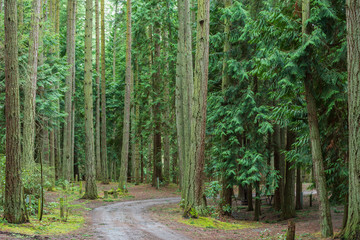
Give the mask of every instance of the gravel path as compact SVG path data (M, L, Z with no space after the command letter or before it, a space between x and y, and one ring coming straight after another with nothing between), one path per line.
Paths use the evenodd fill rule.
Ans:
M126 202L121 202L106 206L101 207L94 209L92 214L93 224L96 229L97 235L103 239L112 240L138 240L142 239L151 240L159 239L168 240L186 240L190 238L175 232L164 225L157 222L150 218L146 212L147 209L155 205L176 203L180 201L180 198L163 198L161 199L154 199Z

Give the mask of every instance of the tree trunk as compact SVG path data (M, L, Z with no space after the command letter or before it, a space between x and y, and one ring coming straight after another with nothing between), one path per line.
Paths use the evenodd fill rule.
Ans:
M224 53L223 65L222 74L222 88L224 101L226 105L226 91L229 86L230 82L230 77L228 73L228 56L230 52L231 45L230 44L230 20L227 16L225 19L224 35L225 35L223 51ZM222 169L222 185L221 198L220 205L221 213L225 215L231 216L231 210L226 212L222 210L226 205L232 207L232 203L233 187L228 186L229 184L228 178L226 175L226 169ZM224 0L224 8L231 8L232 0ZM222 145L226 145L228 140L228 136L222 136ZM223 159L225 167L227 159Z
M279 125L276 125L274 128L273 140L274 144L274 167L276 171L278 171L279 176L280 174L280 178L278 181L278 186L275 190L274 197L274 206L275 210L279 211L281 208L282 195L281 194L281 189L283 181L283 175L281 175L281 167L280 169L281 162L280 149L281 145L280 134L280 129Z
M154 136L153 141L153 172L152 185L156 187L158 179L161 183L163 181L162 174L162 155L161 126L161 101L155 100L161 96L161 81L160 70L161 72L160 63L160 53L161 48L160 43L160 25L159 21L156 21L154 27L154 60L157 70L152 76L152 82L154 95L153 100L157 103L153 105L153 111L154 125L153 132Z
M96 43L96 60L95 62L96 76L96 118L95 128L96 134L95 141L96 155L95 153L96 159L96 172L97 180L101 180L103 175L102 173L101 158L101 151L100 130L101 123L100 120L100 97L101 99L100 92L100 42L99 21L99 0L95 0L95 21Z
M298 210L299 210L303 209L301 197L302 191L302 186L301 171L301 167L299 166L297 166L296 181L296 205L295 209Z
M254 217L254 221L258 221L260 220L261 210L261 204L260 193L260 189L259 182L256 182L255 185L256 194L255 205Z
M19 92L18 67L17 15L17 4L16 0L5 0L5 7L4 23L5 29L5 49L4 53L5 63L5 81L6 89L5 106L6 128L6 151L5 182L5 191L4 218L10 223L21 223L26 222L25 209L23 198L21 176L21 140L20 136L21 132L20 127L20 115Z
M101 181L105 184L109 183L108 173L107 150L107 143L106 139L107 135L106 122L106 89L105 66L105 11L104 0L101 0L101 142L101 157L103 177L103 181Z
M247 211L252 211L254 210L253 205L253 197L252 190L252 186L251 184L247 186L247 194L248 206Z
M287 161L285 162L286 168L285 166L286 172L286 179L284 187L284 204L282 210L282 217L283 219L287 219L295 217L296 214L295 209L295 169L294 164L296 163ZM292 147L292 145L295 141L295 136L293 132L289 130L288 130L287 134L287 138L286 151L290 151Z
M113 82L117 81L116 80L116 57L117 35L117 22L118 4L118 0L116 0L115 2L115 6L114 23L114 27L113 32L114 30L113 41Z
M360 129L359 125L360 111L360 104L359 100L360 90L360 77L359 73L360 69L360 38L359 34L360 30L360 0L346 0L347 8L346 6L347 22L347 45L348 59L347 57L348 65L348 88L349 116L349 195L348 218L344 234L345 239L360 239L360 158L360 153L359 149L360 143Z
M327 194L325 173L324 169L323 160L318 122L316 101L313 95L313 88L311 82L312 81L311 76L309 72L307 72L304 80L305 90L305 95L307 104L308 118L310 141L313 163L313 168L316 184L317 192L319 200L321 218L320 222L322 237L331 237L333 234L333 230L331 218L330 207L328 198ZM303 42L305 43L307 39L308 29L306 22L310 17L310 0L302 0L302 20Z
M123 133L122 149L121 158L121 163L119 185L121 189L125 186L127 179L128 166L129 144L130 120L130 106L131 102L132 84L131 56L131 45L132 41L131 36L131 0L127 0L127 20L126 43L126 64L125 87L125 103L124 110Z
M141 124L139 123L140 119L140 107L138 103L137 103L135 107L135 118L134 125L135 123L134 130L135 128L134 136L135 134L135 139L134 148L135 146L134 153L134 173L135 183L136 185L140 184L141 180L141 158L140 154L141 140ZM137 60L135 60L135 77L136 87L138 91L139 85L139 66Z
M23 130L23 146L22 150L24 163L24 169L26 174L32 175L33 166L35 162L34 158L35 142L35 110L36 100L37 78L38 57L39 37L40 11L40 0L32 0L32 9L31 30L29 38L29 48L28 69L28 73L29 79L27 79L24 85L24 107Z
M65 94L65 112L67 115L65 118L65 122L63 132L63 175L64 179L70 181L71 175L71 169L73 168L71 159L72 159L72 143L72 107L73 85L73 81L75 81L75 45L76 19L75 6L76 0L68 0L67 7L67 41L66 48L67 62L69 66L69 72L66 78L66 84L67 90Z
M85 30L85 62L84 91L85 113L85 156L86 162L85 166L86 172L86 177L85 194L82 198L89 199L97 199L97 191L95 165L94 143L93 124L93 106L92 79L92 33L93 7L92 0L86 0L86 7Z

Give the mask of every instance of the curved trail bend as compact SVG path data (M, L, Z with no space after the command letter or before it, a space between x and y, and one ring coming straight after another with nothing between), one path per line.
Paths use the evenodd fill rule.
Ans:
M142 239L151 240L159 239L168 240L187 240L189 238L172 230L160 223L156 222L146 214L146 210L151 206L170 203L176 203L180 201L180 198L163 198L161 199L153 199L125 202L121 202L106 206L104 206L94 209L92 214L93 224L96 228L96 230L103 239L112 240L138 240Z

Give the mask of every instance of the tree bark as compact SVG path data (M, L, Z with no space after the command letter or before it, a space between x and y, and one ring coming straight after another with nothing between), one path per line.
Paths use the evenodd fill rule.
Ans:
M97 199L97 191L95 165L94 143L93 124L93 105L92 78L92 33L93 7L92 0L86 0L86 7L85 30L85 62L84 91L85 113L85 154L86 162L85 166L86 172L86 177L85 194L82 198L89 199Z
M301 198L302 191L302 187L301 170L301 166L297 166L296 181L296 205L295 209L298 210L304 209L303 208Z
M105 184L109 184L108 171L107 148L107 143L106 139L107 135L106 122L106 88L105 65L105 11L104 0L101 0L101 158L102 166L103 178L102 182Z
M295 217L296 214L295 209L295 171L294 162L285 161L286 176L284 188L284 194L283 198L284 200L284 204L282 210L282 217L283 219L287 219ZM290 151L292 147L292 145L295 141L295 135L292 131L288 130L287 133L287 138L286 151Z
M72 135L72 119L73 121L72 113L73 115L72 107L73 85L73 81L75 81L75 47L76 19L76 15L75 8L76 0L68 0L67 5L67 41L66 48L67 62L69 66L69 72L66 78L66 85L67 89L65 95L65 112L67 115L65 118L65 122L63 132L63 177L70 182L73 165L72 164Z
M360 111L360 77L359 73L360 69L360 0L347 0L346 14L347 18L347 49L348 55L347 59L348 65L348 91L349 113L349 195L348 218L344 233L345 239L360 239L360 158L360 153L359 149L360 143L360 129L359 125Z
M96 117L95 129L96 133L95 141L96 155L95 153L96 159L96 172L97 180L101 180L102 176L101 155L101 151L100 130L101 123L100 120L100 102L101 98L100 91L100 47L99 14L99 0L95 0L95 21L96 43L96 58L95 62L96 76Z
M231 47L230 42L230 20L227 16L225 19L224 36L224 45L223 49L224 55L223 61L222 76L222 88L224 101L226 105L226 91L230 84L230 77L228 73L228 59ZM226 206L232 207L232 203L233 187L228 186L230 181L226 175L226 169L222 169L222 186L220 206L221 212L224 216L225 215L231 216L231 211L226 212L221 210ZM232 0L224 0L224 9L231 7L232 3ZM222 145L227 145L228 136L222 136ZM222 161L226 162L227 158Z
M162 172L162 157L161 124L161 101L156 100L161 94L161 81L160 70L161 72L160 63L160 57L161 51L160 53L161 48L160 43L160 24L157 20L154 25L154 59L155 65L157 69L156 71L152 76L152 82L154 97L153 95L153 99L157 103L153 105L153 116L154 122L153 135L154 133L153 142L153 172L152 185L157 187L157 179L161 182L163 181ZM154 10L158 12L158 9ZM157 8L159 6L154 6Z
M27 221L25 214L25 211L23 199L21 175L21 140L20 136L21 132L20 127L20 115L19 92L18 65L17 14L17 4L16 0L5 0L5 7L4 21L5 31L5 49L4 53L5 61L5 83L6 87L5 106L6 128L6 151L5 182L5 191L4 218L10 223L22 223Z
M313 88L311 82L312 81L311 76L309 72L307 72L304 80L305 90L305 95L307 104L308 118L308 123L309 125L311 149L313 162L313 168L319 200L321 220L320 221L322 237L331 237L333 234L333 229L332 225L329 201L327 196L326 181L323 160L318 122L317 110L316 101L313 95ZM303 39L304 43L307 39L308 30L306 22L310 17L310 0L302 0L302 9Z
M24 107L23 130L23 146L22 150L24 162L24 168L25 172L31 176L33 172L35 160L34 161L35 139L35 112L36 100L37 78L38 57L39 37L40 13L40 0L33 0L32 3L31 30L29 38L29 47L28 70L28 74L29 78L24 85Z
M131 45L132 41L131 36L131 0L127 0L127 20L126 43L126 63L125 86L125 103L124 110L123 133L122 149L121 158L121 166L120 171L119 188L123 188L125 186L127 179L128 166L129 144L130 122L130 106L131 102L132 84L131 56Z

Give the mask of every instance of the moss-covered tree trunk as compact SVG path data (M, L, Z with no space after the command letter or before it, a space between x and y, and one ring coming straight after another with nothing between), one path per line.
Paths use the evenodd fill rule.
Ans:
M86 7L85 30L85 55L84 86L85 118L85 154L86 164L85 162L86 177L85 194L82 198L89 199L95 199L98 197L97 192L96 178L95 163L94 140L93 127L93 102L92 79L92 34L93 6L93 0L86 0Z
M205 153L206 120L207 95L209 54L209 37L210 7L210 0L198 0L197 25L196 48L194 79L194 89L192 97L191 114L191 140L189 164L189 181L188 185L194 184L194 199L189 201L190 204L185 209L185 213L191 209L190 206L195 208L199 214L202 214L206 207L206 200L204 194L204 175Z
M345 239L360 239L360 153L359 149L360 143L360 128L359 124L360 112L360 35L360 0L346 0L347 8L346 7L347 20L347 44L348 60L348 88L349 116L349 195L348 218L344 232Z
M32 0L31 29L29 39L29 46L28 69L28 74L29 78L26 81L24 85L24 101L23 134L23 138L22 159L24 159L24 170L26 174L32 175L33 166L35 162L34 158L35 144L35 109L36 101L37 79L38 55L39 39L40 7L40 0Z
M123 127L123 136L122 145L121 160L121 164L119 182L119 187L122 189L125 185L127 180L128 164L129 148L130 126L130 107L131 103L132 83L131 55L131 41L132 43L131 36L131 0L127 0L127 20L126 43L126 62L125 85L125 99Z
M4 218L10 223L22 223L26 221L22 190L23 189L21 179L21 140L20 136L21 132L20 127L20 115L19 92L18 66L17 13L17 0L5 0L5 7L4 21L5 31L5 49L4 53L5 65L5 83L6 87L5 106L6 128L6 151L5 182Z
M333 230L331 218L330 208L326 186L326 181L324 168L319 129L317 111L316 101L313 93L312 78L311 80L310 68L306 74L304 81L306 102L307 103L308 119L309 130L311 150L313 163L313 169L315 178L318 197L319 201L320 215L320 222L322 237L331 237L333 234ZM307 39L308 29L307 25L307 21L310 17L310 0L302 0L302 9L303 39L304 43Z
M63 130L63 176L69 182L73 166L72 163L72 134L72 119L73 121L72 113L73 115L72 107L73 85L73 81L75 81L75 45L76 19L75 8L76 0L68 0L67 5L67 39L66 48L67 62L69 66L68 73L66 80L66 85L67 89L65 95L65 113L67 114L65 118L65 122Z

